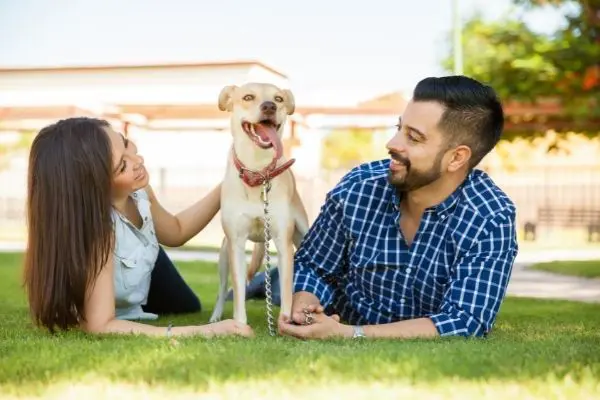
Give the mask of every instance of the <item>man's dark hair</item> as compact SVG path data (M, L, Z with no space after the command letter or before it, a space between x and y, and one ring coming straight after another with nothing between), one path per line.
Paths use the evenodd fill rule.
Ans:
M473 79L463 76L448 76L444 77L429 77L422 80L417 84L413 94L413 101L435 101L444 106L445 110L438 125L441 130L448 135L447 140L448 146L466 145L470 147L472 154L469 167L474 168L494 147L500 139L504 125L504 113L500 102L495 92L492 88Z

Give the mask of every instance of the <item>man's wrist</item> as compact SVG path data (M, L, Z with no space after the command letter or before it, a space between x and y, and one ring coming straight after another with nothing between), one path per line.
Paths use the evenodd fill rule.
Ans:
M358 338L366 337L365 331L364 330L362 326L358 325L350 325L340 324L340 332L342 336L342 337L351 339Z
M340 324L340 332L342 337L347 338L353 338L354 334L354 331L353 326L350 325Z

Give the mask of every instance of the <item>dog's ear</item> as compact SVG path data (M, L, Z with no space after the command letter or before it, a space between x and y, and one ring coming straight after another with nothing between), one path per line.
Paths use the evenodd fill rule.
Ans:
M293 94L290 90L286 89L285 89L281 92L283 92L284 102L286 106L287 112L288 115L292 115L295 111L295 99Z
M221 111L232 111L233 105L232 96L237 87L236 85L225 86L220 92L218 102L218 106Z

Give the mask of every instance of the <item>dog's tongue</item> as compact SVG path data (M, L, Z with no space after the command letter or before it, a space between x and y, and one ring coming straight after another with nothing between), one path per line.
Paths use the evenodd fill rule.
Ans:
M277 132L274 126L266 124L259 123L255 125L255 132L260 136L262 140L266 142L270 142L273 146L275 150L277 158L280 158L282 154L282 144L277 134Z

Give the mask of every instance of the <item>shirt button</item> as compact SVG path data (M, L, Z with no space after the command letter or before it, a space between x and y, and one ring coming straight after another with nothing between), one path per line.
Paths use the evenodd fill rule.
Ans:
M401 304L404 304L406 302L405 298L401 298L400 301Z
M407 274L411 272L412 269L409 267L407 269L406 267L406 272Z

